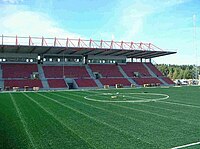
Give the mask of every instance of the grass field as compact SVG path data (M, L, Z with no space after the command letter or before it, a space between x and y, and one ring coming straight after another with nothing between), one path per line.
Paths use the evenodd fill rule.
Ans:
M0 93L0 148L5 149L15 148L16 149L55 149L100 148L98 149L112 148L116 149L129 148L133 149L140 148L144 149L169 148L190 144L188 148L200 148L199 142L200 140L200 87L182 87L160 88L121 89L101 90L75 91L45 92L40 92Z

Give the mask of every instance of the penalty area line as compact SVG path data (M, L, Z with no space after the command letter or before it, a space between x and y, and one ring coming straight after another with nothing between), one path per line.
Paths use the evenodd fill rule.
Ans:
M193 143L184 145L171 148L172 149L179 149L192 146L197 145L199 145L200 143L200 142L195 142L197 143Z

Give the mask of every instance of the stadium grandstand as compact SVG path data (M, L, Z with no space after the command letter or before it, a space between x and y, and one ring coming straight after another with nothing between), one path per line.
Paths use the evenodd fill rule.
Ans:
M125 87L156 86L160 86L158 85L167 86L174 85L173 81L162 74L152 63L152 59L158 57L177 53L172 51L165 51L151 43L122 42L98 40L88 40L63 38L50 38L7 36L2 35L0 39L0 88L3 90L36 90L40 89L47 90L72 89L93 88L116 87Z

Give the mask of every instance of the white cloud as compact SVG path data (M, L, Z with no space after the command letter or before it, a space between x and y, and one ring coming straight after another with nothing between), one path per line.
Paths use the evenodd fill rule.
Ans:
M153 11L151 7L150 6L145 4L140 1L136 1L132 4L131 4L124 9L122 9L122 12L121 17L119 23L120 21L120 25L124 30L124 34L123 39L128 40L133 40L136 35L141 31L142 31L144 21L145 17L149 15Z
M24 1L22 0L2 0L3 2L13 4L18 4Z
M178 54L175 54L167 56L159 57L154 59L154 61L158 64L171 64L186 65L195 65L197 62L197 65L199 65L195 58L192 56L191 57L187 55L176 53ZM178 52L180 52L179 50Z
M59 27L59 25L52 19L46 14L39 12L29 11L25 9L22 9L16 6L11 6L7 6L6 5L2 14L0 14L0 33L6 35L10 35L27 36L31 36L42 37L42 36L46 37L50 37L55 38L53 37L72 38L78 38L83 37L78 34L70 32L66 29Z
M191 0L166 0L168 1L163 1L166 6L171 6L179 4L185 3Z
M0 34L9 35L27 36L46 37L77 38L82 37L80 38L89 39L80 35L76 33L71 32L66 28L61 28L57 22L51 18L46 14L39 12L30 11L25 8L22 8L17 5L9 5L3 6L0 5L1 9L0 18ZM152 14L172 6L180 4L186 2L185 0L179 0L175 1L173 0L163 1L157 0L153 1L137 0L131 4L125 7L123 6L121 10L121 16L116 24L116 28L120 28L120 38L115 30L112 30L97 32L96 39L111 40L117 40L132 41L138 40L137 36L142 31L145 18ZM188 55L182 55L179 50L178 53L174 55L166 57L162 57L155 60L159 63L163 62L168 63L185 64L189 61ZM166 42L162 42L155 38L156 39L150 39L155 45L160 44L160 48L178 48L181 50L186 47L175 47L175 43L172 45L166 44ZM2 0L5 2L16 4L22 2L22 0ZM194 64L194 59L191 59L189 63ZM165 62L165 59L167 59L170 61Z
M167 8L172 7L175 5L177 5L188 2L190 0L162 0L164 1L158 0L135 0L131 3L127 3L124 1L119 4L123 7L120 8L121 12L121 16L119 19L119 23L120 27L122 27L124 31L123 38L124 39L128 40L132 40L136 38L143 30L144 22L146 18L152 14L161 12L166 10Z
M125 4L127 3L123 1L121 5L123 9L122 10L121 16L119 19L120 24L124 31L121 37L124 41L124 39L128 41L132 40L137 42L139 40L140 41L146 42L146 40L153 43L154 44L161 48L163 48L172 49L169 51L176 51L176 49L178 49L177 54L175 54L158 58L154 59L158 63L179 64L195 64L195 54L192 52L191 47L193 50L192 43L184 40L189 40L190 36L187 38L183 40L182 37L177 38L174 39L170 38L174 36L171 34L165 33L162 38L158 37L154 37L150 35L146 35L143 31L143 27L146 19L150 16L156 13L161 13L161 15L170 8L187 2L191 0L162 0L164 1L158 0L135 0L131 3ZM190 32L190 31L179 32L182 34L182 35L186 33ZM187 50L191 50L191 54L187 54L190 52ZM169 44L169 41L171 41L171 44ZM159 24L162 25L162 22ZM190 27L191 32L192 32L192 30ZM192 37L191 35L191 39L192 41ZM160 32L159 29L158 32Z

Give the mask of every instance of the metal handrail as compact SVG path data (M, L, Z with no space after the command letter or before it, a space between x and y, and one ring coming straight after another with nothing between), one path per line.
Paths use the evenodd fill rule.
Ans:
M34 37L28 36L30 37L18 36L6 36L2 35L0 38L0 45L7 45L26 46L43 46L62 47L86 48L101 49L117 49L134 50L153 51L163 51L162 49L158 47L151 43L135 42L128 42L120 41L122 42L116 41L94 40L90 39L90 40L77 39L63 38L55 38L57 37L52 38L38 37Z

